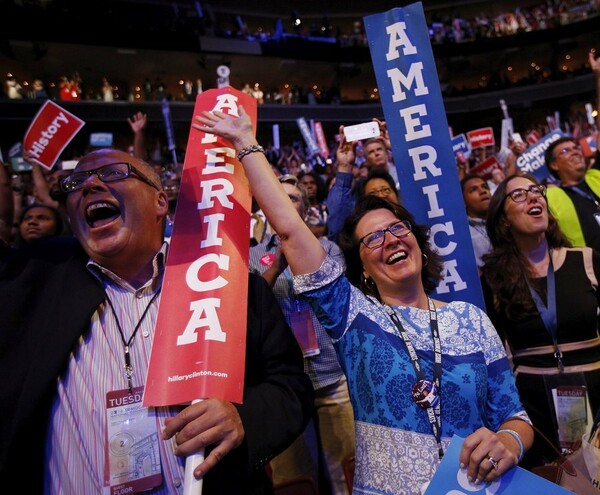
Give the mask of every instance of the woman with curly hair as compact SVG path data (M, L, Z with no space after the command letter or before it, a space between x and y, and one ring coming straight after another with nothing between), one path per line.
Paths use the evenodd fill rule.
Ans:
M475 483L494 480L516 465L532 440L533 432L518 396L512 373L499 337L485 313L470 303L456 301L447 304L429 297L442 277L443 267L440 258L429 244L429 228L419 224L405 208L376 196L363 197L345 224L340 241L348 267L346 274L342 265L327 254L301 218L275 176L256 141L250 119L241 106L238 117L219 112L205 112L196 118L202 125L192 124L201 131L218 135L232 142L257 201L279 235L281 249L294 275L294 291L308 299L319 321L332 339L338 359L347 378L355 418L356 448L353 493L399 493L420 494L432 477L454 434L464 438L459 460L466 476Z
M568 448L572 442L581 438L586 426L585 416L588 402L593 416L600 406L600 338L598 334L600 255L589 247L572 248L548 208L545 187L529 174L517 173L506 178L498 186L490 202L486 227L494 249L483 257L482 282L488 314L511 353L516 381L523 403L532 422L559 447ZM542 440L538 438L524 461L523 467L539 465L545 460L550 460L556 455ZM581 414L569 417L559 398L564 389L581 397L576 404Z

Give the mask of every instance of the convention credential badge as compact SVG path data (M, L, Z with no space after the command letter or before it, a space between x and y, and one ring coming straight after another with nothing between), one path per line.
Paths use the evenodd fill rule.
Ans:
M127 389L107 392L106 400L107 422L106 464L108 471L105 475L105 486L110 486L110 494L135 493L151 489L162 483L158 436L155 416L149 408L142 407L143 386L133 388L132 393Z

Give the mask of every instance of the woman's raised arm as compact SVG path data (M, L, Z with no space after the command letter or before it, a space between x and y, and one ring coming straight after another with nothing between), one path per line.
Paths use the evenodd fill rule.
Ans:
M318 240L312 233L297 212L290 199L277 179L264 153L257 151L257 143L250 118L240 105L238 117L218 111L210 112L204 111L201 116L195 116L196 123L191 124L194 128L203 132L214 134L230 141L237 154L242 156L240 160L243 166L254 197L275 231L279 235L283 252L294 274L310 273L318 269L325 257L325 252Z

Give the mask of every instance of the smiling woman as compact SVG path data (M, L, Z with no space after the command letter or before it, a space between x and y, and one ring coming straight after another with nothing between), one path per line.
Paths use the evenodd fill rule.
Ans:
M518 396L510 367L499 338L490 321L480 308L465 302L442 303L429 297L441 278L442 267L439 256L430 247L427 227L418 224L406 209L376 196L367 196L361 199L345 225L340 244L345 254L348 270L326 253L299 215L272 172L264 154L252 153L241 160L256 200L280 237L282 250L294 275L294 290L311 303L321 324L333 341L338 359L346 375L354 412L356 439L354 486L355 491L419 494L432 477L454 433L466 438L459 458L471 480L492 481L514 466L531 443L532 431ZM256 143L251 121L240 106L238 118L219 112L207 112L195 118L203 124L198 129L223 137L232 143L237 151ZM393 439L382 448L381 438Z
M422 255L421 259L415 259L415 275L422 285L423 294L419 294L421 297L432 292L441 278L441 264L439 256L431 247L428 242L428 227L417 223L412 215L404 207L375 196L368 195L360 199L353 212L347 219L340 237L340 245L344 251L347 262L347 276L351 283L362 290L366 294L374 297L383 302L385 298L380 294L380 288L387 277L383 277L381 284L376 283L376 274L370 275L368 266L370 257L379 255L380 251L375 249L382 247L386 241L393 237L400 239L405 238L411 234L410 239L415 241ZM376 211L384 214L392 223L386 229L369 232L370 219ZM392 286L389 297L395 298L402 296ZM368 245L364 241L374 236L378 239L377 244L369 241ZM385 236L386 231L394 235Z
M600 255L588 247L572 248L549 210L545 195L547 189L529 174L518 174L507 177L500 183L491 200L488 212L487 227L493 247L492 252L484 257L482 283L488 313L503 340L511 350L517 386L526 409L533 423L559 448L568 448L583 435L587 427L586 408L591 408L591 420L600 408L600 340L597 317L600 307L598 284L600 277ZM541 438L536 438L534 446L524 459L524 467L532 467L553 459L556 454ZM564 386L579 399L572 399L568 410L552 397L559 397Z

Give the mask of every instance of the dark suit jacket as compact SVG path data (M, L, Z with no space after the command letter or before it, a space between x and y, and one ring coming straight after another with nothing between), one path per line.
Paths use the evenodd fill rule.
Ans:
M4 248L0 255L0 385L0 486L12 486L18 469L27 473L21 480L29 493L42 493L44 450L50 408L56 396L56 378L64 373L71 351L76 347L79 336L88 333L91 316L104 298L103 288L84 268L88 257L73 238L53 238L16 251ZM270 289L262 278L251 274L249 285L245 380L243 405L237 405L246 433L243 444L224 458L206 476L203 483L203 494L220 494L271 493L270 483L265 474L264 465L289 445L303 430L309 419L313 406L313 392L311 382L303 370L302 355Z

